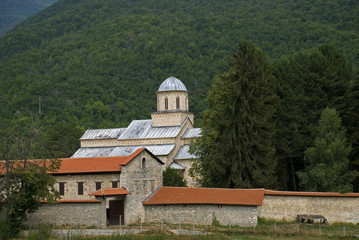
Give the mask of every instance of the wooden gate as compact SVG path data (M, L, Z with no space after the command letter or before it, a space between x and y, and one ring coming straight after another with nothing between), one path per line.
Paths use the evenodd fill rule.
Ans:
M119 225L120 223L120 215L121 217L121 225L124 225L124 200L110 200L109 203L109 225Z

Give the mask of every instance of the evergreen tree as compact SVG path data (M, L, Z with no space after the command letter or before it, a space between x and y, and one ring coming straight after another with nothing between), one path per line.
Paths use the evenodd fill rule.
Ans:
M60 123L54 124L53 128L49 129L45 137L45 148L48 153L47 155L48 157L59 158L71 157L72 154L80 147L80 143L79 139L83 133L83 131L77 127L74 127L67 123L63 122L58 122Z
M352 78L352 68L338 51L331 46L323 45L316 49L310 51L300 52L290 59L282 59L274 65L273 73L277 81L277 94L280 98L280 107L277 115L279 132L277 136L277 153L279 161L279 166L283 166L281 176L288 176L286 189L297 190L298 183L296 177L296 172L304 168L304 152L313 142L315 135L315 127L320 117L321 111L327 107L336 108L340 116L344 115L346 111L346 100L348 95L349 85ZM287 174L283 173L283 169L287 169Z
M341 120L335 109L326 108L322 113L320 119L317 133L313 147L309 148L305 151L305 161L307 165L304 170L298 172L299 179L301 180L300 185L305 191L334 192L349 192L353 191L352 181L354 180L355 174L353 171L348 171L349 163L349 155L351 149L346 140L346 132L341 124Z
M269 82L271 78L267 61L263 52L247 42L241 42L237 52L230 63L228 72L216 79L209 92L207 99L208 107L203 113L202 137L196 140L191 149L198 157L193 166L192 176L200 176L199 181L205 187L228 187L232 188L243 187L247 188L254 187L272 187L276 185L275 169L277 162L274 156L275 150L273 146L273 141L275 125L273 121L275 95L269 86Z
M350 169L354 170L359 171L359 120L358 122L359 116L359 76L357 75L356 79L355 79L349 95L348 102L348 112L346 116L346 121L348 132L348 138L351 145L352 149L350 156ZM359 193L359 178L358 176L354 183L354 191Z

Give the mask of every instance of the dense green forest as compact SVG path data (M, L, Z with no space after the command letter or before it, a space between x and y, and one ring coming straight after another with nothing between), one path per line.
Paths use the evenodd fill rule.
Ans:
M38 12L56 1L57 0L0 0L0 36L4 34L11 29L17 24L21 22L27 18L27 17L32 15Z
M85 129L94 128L125 127L131 120L150 118L150 113L156 110L156 92L161 82L169 76L174 76L183 81L189 91L190 110L196 114L195 123L198 128L202 126L202 112L206 106L205 96L215 77L226 71L228 60L236 51L241 40L247 40L262 49L274 68L274 73L281 71L288 74L295 74L293 69L287 72L286 62L282 57L286 56L294 62L298 53L304 50L316 49L320 44L330 44L342 55L351 68L357 71L359 67L359 3L355 0L286 1L282 0L257 1L211 0L207 1L191 0L174 1L164 0L125 0L111 1L89 0L59 0L44 10L30 17L0 38L0 96L2 105L0 111L2 131L19 119L23 121L35 121L41 128L42 139L47 142L40 146L62 145L58 148L66 148L60 139L73 143ZM300 151L293 159L303 159L304 153L303 147L308 147L308 141L300 144ZM293 117L282 113L283 125ZM320 114L319 108L312 120L312 124L316 124ZM69 151L64 151L54 154L62 157L68 157ZM284 74L273 74L280 80L286 79ZM301 160L295 170L304 168ZM289 99L288 95L283 94L281 99ZM301 94L295 97L309 97ZM32 157L39 157L34 152Z

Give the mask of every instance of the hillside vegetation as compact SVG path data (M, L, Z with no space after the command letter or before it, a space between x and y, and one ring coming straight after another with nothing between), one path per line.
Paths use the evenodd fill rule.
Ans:
M286 1L282 0L255 1L251 0L210 0L206 1L192 0L173 1L167 0L119 0L113 1L91 0L61 0L23 22L0 38L0 95L2 104L0 114L2 122L25 116L38 116L41 122L43 133L47 136L53 126L63 122L77 129L119 127L126 126L131 120L149 118L151 112L156 111L156 91L162 81L172 75L182 80L188 89L190 97L190 110L196 114L196 125L201 126L201 112L205 106L204 98L214 78L225 71L228 60L236 50L240 40L247 40L262 48L272 61L295 53L303 49L310 49L324 43L336 47L357 70L359 63L359 2L355 0Z

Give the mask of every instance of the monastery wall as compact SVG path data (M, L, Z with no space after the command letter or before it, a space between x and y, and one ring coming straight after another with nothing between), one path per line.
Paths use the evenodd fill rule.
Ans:
M295 221L298 214L322 215L328 220L329 224L337 222L352 223L356 224L359 223L359 197L345 197L301 196L290 196L268 195L264 195L263 204L259 208L259 213L258 217L280 221Z
M61 196L61 199L69 200L73 200L75 199L79 200L86 199L94 199L94 197L88 195L96 190L96 182L101 182L101 188L112 188L112 182L117 182L118 187L122 186L120 182L120 173L105 173L103 174L77 174L55 175L56 182L55 189L59 190L59 183L61 182L65 183L64 188L65 194ZM83 194L78 196L78 183L83 181Z
M56 204L45 204L45 203L40 206L39 210L29 215L26 224L29 226L35 226L39 224L54 224L55 226L76 225L80 225L102 227L106 227L106 201L102 201L100 202L87 203L81 202L64 203Z
M183 204L179 205L150 205L145 206L145 222L149 223L152 222L161 222L161 219L169 223L177 224L182 223L192 224L211 225L214 217L218 220L221 225L229 225L227 224L242 226L250 226L257 225L257 206L224 205L190 205Z

